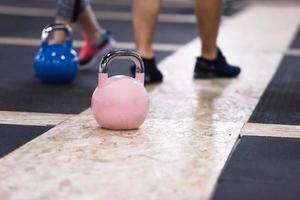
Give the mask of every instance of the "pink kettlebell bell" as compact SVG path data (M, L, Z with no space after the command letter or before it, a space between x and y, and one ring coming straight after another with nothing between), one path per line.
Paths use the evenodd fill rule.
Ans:
M91 106L93 114L97 122L102 128L119 130L136 129L144 122L149 110L149 99L148 94L144 87L144 65L140 56L135 52L130 50L118 49L110 52L102 58L100 64L98 85L93 94ZM109 77L107 72L108 66L114 59L130 59L136 66L136 74L134 78L128 76L120 75Z

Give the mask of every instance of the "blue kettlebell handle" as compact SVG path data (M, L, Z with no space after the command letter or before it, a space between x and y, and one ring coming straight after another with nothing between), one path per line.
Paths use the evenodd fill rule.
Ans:
M49 46L48 42L50 33L56 30L60 30L64 31L67 37L66 44L71 50L72 46L72 30L70 26L69 25L59 24L53 24L46 26L43 30L41 35L42 47L43 48L45 48Z
M106 54L102 59L100 63L99 69L99 73L107 73L108 69L108 66L113 60L118 59L125 59L130 60L135 64L136 68L136 73L144 73L144 64L141 57L134 51L133 50L121 49L116 49Z

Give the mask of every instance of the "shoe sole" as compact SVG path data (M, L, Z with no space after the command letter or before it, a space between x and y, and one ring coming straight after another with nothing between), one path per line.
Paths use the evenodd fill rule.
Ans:
M240 74L238 74L234 76L226 76L218 75L214 73L194 73L193 77L195 78L193 79L207 79L222 78L235 78Z
M144 83L145 85L158 84L163 82L163 80L157 80L153 81L154 80L147 82L149 81L146 81Z
M80 65L79 68L80 71L89 70L87 69L96 68L98 65L99 67L99 64L103 56L107 54L109 52L115 49L116 47L116 42L113 40L108 43L108 44L104 46L102 50L97 53L91 60L91 61L84 65Z
M217 74L211 73L194 73L194 76L192 76L196 79L206 79L217 78L220 76L215 75Z

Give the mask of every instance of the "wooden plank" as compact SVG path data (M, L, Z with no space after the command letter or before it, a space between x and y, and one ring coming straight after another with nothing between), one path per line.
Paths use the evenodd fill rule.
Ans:
M41 8L20 7L10 6L6 6L0 5L0 14L11 15L25 16L38 17L50 17L48 18L55 16L55 9ZM106 20L127 21L131 21L132 19L131 12L109 11L95 11L95 16L101 20ZM194 24L196 23L196 19L194 15L180 14L162 14L164 13L160 14L158 20L159 22L174 23L190 23Z
M241 136L259 136L278 137L283 137L300 138L300 126L292 125L269 124L250 123L246 123L243 128L241 132Z
M53 125L57 125L75 115L69 114L56 114L44 113L24 112L3 111L0 111L0 124L4 124L25 125L42 126Z
M1 37L0 35L0 44L9 45L31 46L40 46L40 39L32 38L28 38L8 37ZM183 46L183 45L178 44L162 43L157 43L153 44L154 51L165 52L170 52L178 50L179 48ZM132 42L117 42L117 48L135 49L135 44ZM79 48L82 47L83 43L82 41L75 40L74 42L74 46L75 48Z

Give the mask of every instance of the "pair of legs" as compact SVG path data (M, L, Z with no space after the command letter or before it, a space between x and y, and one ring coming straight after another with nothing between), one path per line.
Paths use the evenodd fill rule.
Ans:
M197 17L198 27L202 43L202 51L198 53L203 57L208 59L212 59L216 58L217 50L217 46L216 44L219 26L223 8L223 0L195 0L196 8L195 12ZM149 1L145 0L134 0L133 9L133 18L137 50L142 56L146 58L150 58L154 57L154 52L152 47L153 37L157 19L159 13L161 0L153 0Z
M223 0L195 0L195 12L198 24L198 28L202 44L201 50L197 59L194 72L194 77L197 78L230 77L236 77L240 72L240 67L229 65L227 62L220 49L217 48L217 39L219 27L223 9ZM146 70L145 69L146 75L145 79L147 83L161 82L163 78L161 72L157 69L152 46L154 33L160 9L161 0L133 0L133 21L136 44L137 51L142 57L144 61Z
M194 75L195 78L228 77L235 77L240 73L240 69L227 63L225 58L216 44L221 15L222 15L223 0L196 0L196 13L200 35L202 42L201 56L197 60ZM56 23L68 24L74 26L75 22L78 23L85 37L85 44L79 55L81 69L87 68L98 64L103 55L114 48L114 41L110 35L101 28L97 21L95 16L90 7L88 0L57 0L57 6ZM154 32L160 8L161 0L133 0L133 20L136 43L138 53L142 56L145 66L145 77L146 83L157 82L161 82L163 78L161 72L157 69L152 46ZM59 42L64 39L64 33L57 31L54 35L55 42Z
M84 45L79 54L80 69L82 70L98 65L100 60L103 55L114 48L114 41L108 32L106 31L99 25L88 0L57 0L57 7L56 11L55 23L60 24L64 24L69 25L73 27L78 24L85 39ZM63 43L65 40L65 35L63 31L56 31L54 34L54 42L59 43Z
M93 41L98 41L101 39L103 31L104 31L100 25L98 23L89 3L85 0L58 0L57 3L56 15L55 19L55 23L63 24L67 24L73 27L77 24L79 25L83 33ZM63 32L57 31L54 36L55 36L55 41L58 42L64 42L65 37Z

